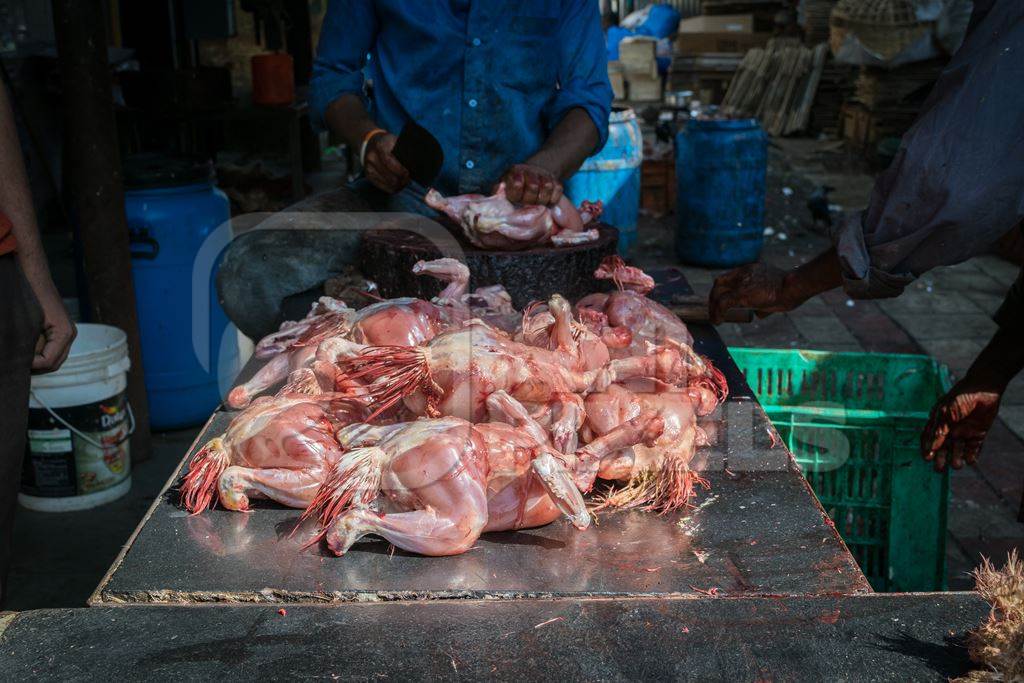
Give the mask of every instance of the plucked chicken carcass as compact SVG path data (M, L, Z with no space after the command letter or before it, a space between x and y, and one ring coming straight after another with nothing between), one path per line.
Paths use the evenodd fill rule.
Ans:
M192 513L198 513L219 501L228 510L247 511L250 498L268 498L291 507L303 508L310 504L328 469L336 463L342 451L335 438L335 431L339 426L365 418L365 413L357 406L321 390L313 370L306 368L294 373L288 384L274 397L262 397L233 419L225 433L204 445L192 459L180 490L183 505Z
M640 444L606 455L597 465L597 478L618 482L622 485L605 496L599 507L636 508L652 511L667 512L688 507L698 485L707 487L707 482L689 467L696 448L707 444L707 437L696 419L712 412L718 404L717 396L707 388L701 387L682 389L666 386L656 392L635 392L615 383L603 391L589 394L585 399L586 420L581 432L582 441L591 442L615 430L622 424L640 414L655 414L663 420L663 432L652 443Z
M588 461L644 440L652 443L662 431L661 419L647 414L592 442L578 457L555 452L544 429L532 421L525 408L506 393L498 391L487 398L491 413L505 421L474 425L453 416L386 426L354 425L338 433L339 442L347 449L303 516L320 518L328 548L342 556L360 538L368 534L380 536L403 550L434 556L454 555L470 550L481 533L541 526L565 514L578 529L585 529L591 522L574 471L582 459Z
M517 250L550 244L562 246L592 242L598 239L597 229L585 227L598 219L603 209L602 202L583 202L578 210L564 194L554 206L516 206L506 198L504 183L500 184L494 195L467 194L446 198L432 188L425 196L426 205L445 214L460 227L468 240L475 246L485 249Z
M627 266L618 255L605 258L594 274L597 279L613 280L618 290L612 292L587 295L577 302L575 309L579 320L604 342L612 358L624 358L647 354L652 347L669 346L678 349L690 371L687 385L700 384L711 387L719 394L719 401L724 400L728 393L727 383L721 372L693 350L693 338L685 324L667 308L646 296L655 286L654 280L639 268Z
M615 292L590 294L576 303L576 310L580 320L605 340L614 357L642 354L645 350L644 343L664 344L667 340L692 347L693 338L685 324L669 310L646 296L655 286L653 279L638 268L627 266L619 256L610 256L605 259L594 274L595 278L613 281L617 288Z
M467 294L470 273L465 265L450 257L427 262L421 261L412 268L415 274L428 274L449 284L430 302L414 298L400 298L380 301L358 310L351 309L342 302L328 297L321 297L304 320L284 323L279 331L267 336L256 345L255 358L269 360L250 380L234 388L227 397L229 407L242 409L257 395L285 379L290 372L309 366L320 342L333 337L343 337L363 344L413 346L427 342L440 332L471 317L504 319L515 313L509 296L501 286L486 287Z

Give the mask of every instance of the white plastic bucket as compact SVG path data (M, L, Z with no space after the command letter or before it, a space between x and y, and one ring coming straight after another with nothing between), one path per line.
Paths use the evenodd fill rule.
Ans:
M19 503L30 509L47 512L61 512L87 509L115 500L129 491L131 487L129 437L134 430L134 419L125 396L129 361L125 332L113 327L94 324L78 324L78 333L65 363L57 372L34 376L31 385L28 437Z

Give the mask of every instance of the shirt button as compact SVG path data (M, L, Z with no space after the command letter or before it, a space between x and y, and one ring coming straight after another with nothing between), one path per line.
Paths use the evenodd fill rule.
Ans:
M465 163L465 167L468 169L473 169L475 165L473 160L467 160Z
M476 99L470 99L468 102L469 107L472 108L476 108L478 103Z
M481 45L481 40L478 38L473 38L471 42L471 44L475 47L477 47Z

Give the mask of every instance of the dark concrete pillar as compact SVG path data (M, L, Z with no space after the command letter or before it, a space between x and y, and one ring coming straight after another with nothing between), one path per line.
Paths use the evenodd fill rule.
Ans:
M147 398L145 392L135 297L132 280L128 230L125 213L123 185L112 97L111 79L108 64L104 1L100 0L53 0L53 12L62 87L67 193L71 200L73 215L77 225L87 289L86 298L91 321L118 327L126 332L132 365L128 380L128 394L137 422L137 429L132 442L132 456L137 462L149 456L150 439Z

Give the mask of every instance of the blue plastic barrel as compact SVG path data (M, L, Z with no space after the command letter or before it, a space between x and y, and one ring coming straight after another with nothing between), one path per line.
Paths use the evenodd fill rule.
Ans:
M619 252L625 256L637 239L636 232L640 201L640 168L643 156L643 145L641 131L634 112L630 109L615 108L610 114L608 139L605 145L597 154L586 159L578 172L565 183L565 193L577 204L585 200L595 201L600 200L605 204L602 221L619 229Z
M705 266L726 267L757 261L763 242L767 162L767 137L755 119L735 120L690 120L676 136L677 211L676 253L683 262Z
M221 389L229 387L239 368L237 333L218 303L214 283L219 249L210 249L217 236L207 244L207 238L231 217L228 198L215 187L211 164L149 155L131 158L125 163L126 211L130 233L133 275L151 424L154 429L172 429L203 423L221 401ZM193 281L205 289L194 296Z

